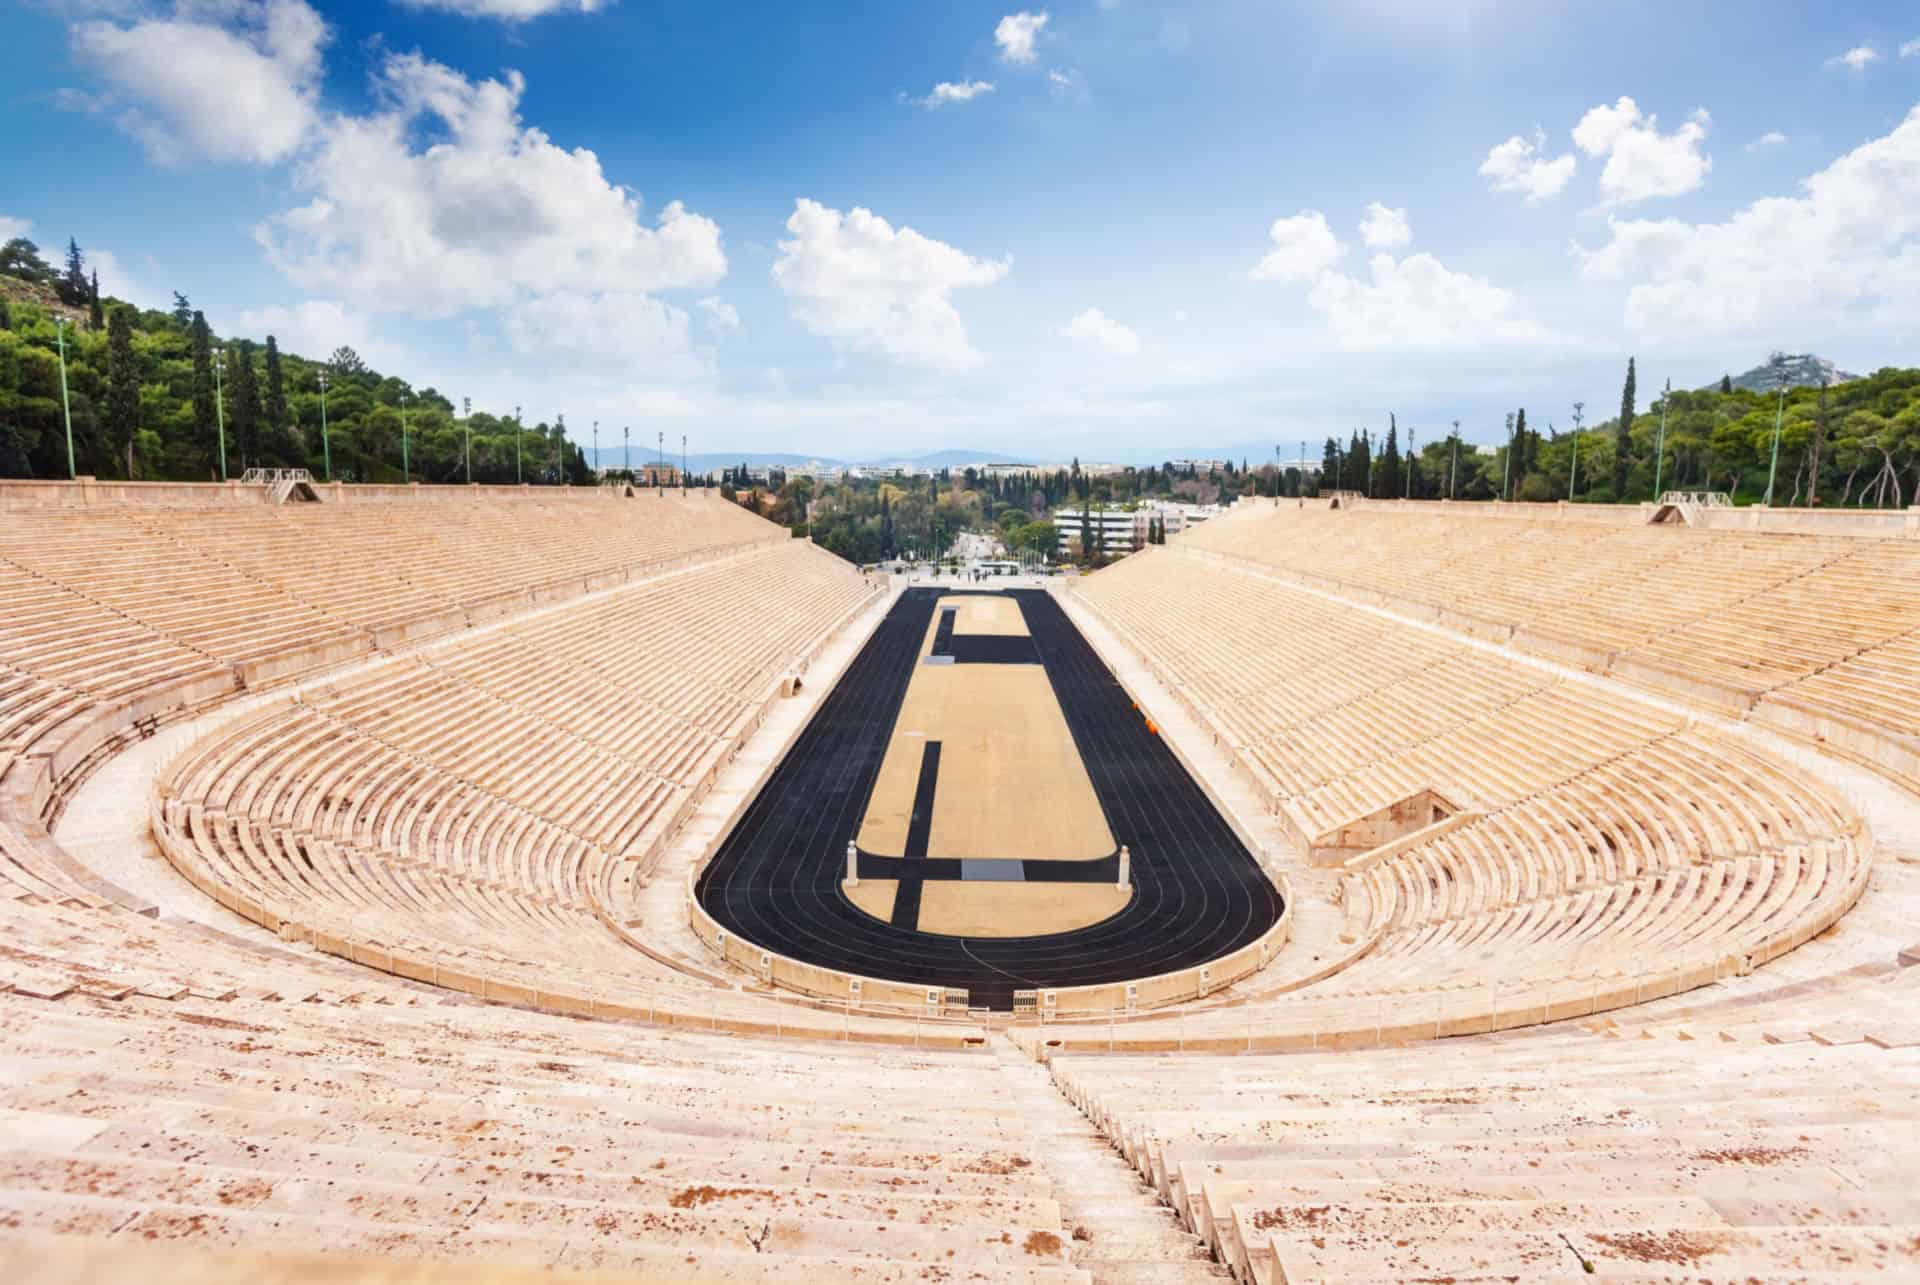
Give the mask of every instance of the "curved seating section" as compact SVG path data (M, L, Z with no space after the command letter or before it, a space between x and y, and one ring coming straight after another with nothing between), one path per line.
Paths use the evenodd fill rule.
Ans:
M1920 1262L1920 1208L1907 1177L1920 1162L1920 1028L1909 1015L1920 996L1920 969L1886 966L1806 1003L1774 1004L1746 1016L1624 1029L1602 1021L1421 1048L1233 1058L1182 1056L1054 1057L1053 1077L1189 1228L1202 1236L1241 1281L1614 1278L1833 1279L1911 1273Z
M500 1265L613 1269L644 1279L829 1282L946 1279L1085 1285L1068 1260L1070 1234L1029 1124L1005 1096L1002 1063L977 1054L745 1041L703 1032L639 1028L479 1003L318 956L112 911L0 901L0 1037L8 1072L0 1081L0 1241L213 1247L379 1257L397 1281L422 1260L456 1261L488 1281ZM276 1257L249 1278L348 1280L351 1263L294 1274Z
M1920 683L1920 542L1911 538L1781 534L1490 516L1471 506L1453 514L1383 505L1346 510L1256 505L1183 535L1177 547L1219 553L1313 585L1436 616L1460 627L1741 715L1751 711L1785 729L1836 744L1910 783L1920 780L1920 735L1909 703L1892 694Z
M459 989L601 1010L766 1013L764 1001L742 1003L630 947L604 919L612 912L603 883L637 878L753 725L784 676L800 672L814 649L878 590L844 563L806 544L796 544L692 569L443 644L271 705L206 737L161 776L153 824L164 851L196 883L285 938L346 945L353 958Z
M1173 548L1140 554L1082 582L1075 594L1135 647L1257 786L1303 847L1343 823L1430 788L1470 815L1344 863L1351 938L1366 949L1357 962L1256 1016L1268 1037L1378 1025L1369 997L1406 1000L1397 1017L1441 1029L1451 991L1481 996L1492 982L1523 1007L1558 987L1560 1002L1620 1002L1621 984L1663 968L1700 983L1782 953L1833 921L1857 896L1868 872L1867 841L1858 818L1816 782L1674 713L1230 565ZM1247 1025L1243 1012L1222 1016L1213 1029Z

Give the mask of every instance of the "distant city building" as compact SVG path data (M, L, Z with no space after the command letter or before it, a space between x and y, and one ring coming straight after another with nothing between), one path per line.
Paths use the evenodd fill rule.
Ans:
M1058 551L1064 555L1079 554L1084 531L1101 554L1118 556L1147 546L1152 525L1158 521L1169 537L1225 512L1224 506L1161 501L1147 501L1123 507L1064 507L1053 512L1051 519L1055 525Z

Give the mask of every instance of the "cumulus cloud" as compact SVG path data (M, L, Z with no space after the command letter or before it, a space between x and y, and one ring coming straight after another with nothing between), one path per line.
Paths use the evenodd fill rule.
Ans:
M1073 316L1061 331L1066 337L1080 343L1090 344L1116 356L1128 356L1136 354L1140 348L1140 341L1136 332L1129 327L1109 317L1099 307L1090 307Z
M698 378L710 370L708 355L696 351L690 339L689 313L641 291L611 290L602 292L556 291L529 299L508 310L503 329L516 352L549 362L617 370L628 377L679 380Z
M932 110L951 103L964 103L995 90L994 83L982 81L938 82L926 96L908 100L916 105Z
M28 237L32 225L30 220L0 215L0 243L17 238Z
M328 29L318 13L302 0L221 0L217 4L178 0L168 16L140 17L127 24L102 19L78 24L70 32L76 59L112 87L106 94L66 94L62 102L104 114L141 143L158 164L180 164L194 159L263 164L278 162L297 149L313 127Z
M1276 219L1268 231L1274 246L1252 269L1253 279L1287 282L1310 280L1328 269L1346 253L1346 247L1336 238L1322 213L1316 210L1304 210L1293 216Z
M1604 206L1620 206L1654 198L1677 196L1700 188L1713 162L1699 150L1711 121L1705 109L1698 110L1678 130L1662 135L1655 116L1643 114L1631 97L1622 96L1613 106L1597 106L1585 114L1572 133L1574 144L1593 159L1607 158L1599 183Z
M1311 306L1324 316L1337 343L1350 350L1470 348L1545 341L1549 337L1541 326L1518 315L1514 293L1479 277L1451 270L1430 254L1420 253L1398 260L1386 252L1371 257L1366 279L1328 271L1319 277L1307 298Z
M715 296L707 296L698 300L696 305L704 314L707 328L716 335L738 333L741 329L741 320L736 307Z
M1049 14L1044 11L1037 13L1022 11L1002 18L996 26L994 36L1002 60L1012 64L1031 65L1036 59L1036 38L1049 22Z
M477 81L413 53L389 57L375 79L380 109L367 117L335 116L318 128L317 145L296 170L296 182L314 195L307 204L275 215L255 229L273 263L304 287L341 294L366 307L437 315L509 303L523 293L598 292L615 282L623 292L710 286L723 277L727 266L718 225L672 201L648 224L635 194L607 180L592 150L563 148L519 118L523 77ZM423 123L434 135L430 145L415 142L414 132Z
M1899 57L1906 58L1920 56L1920 37L1904 42L1899 49Z
M112 251L101 249L88 249L85 256L89 268L98 278L102 296L117 298L142 308L157 302L155 294L127 270Z
M812 332L906 364L951 372L973 368L985 359L971 344L951 296L955 290L989 286L1007 276L1012 261L980 259L905 226L896 230L884 219L859 206L846 214L801 197L785 226L793 239L781 240L772 276L791 301L795 317Z
M242 311L238 328L244 334L257 337L274 336L281 350L316 360L323 359L342 345L354 348L365 359L377 350L368 320L339 302L330 300L309 300L291 307L276 305Z
M608 7L609 0L401 0L407 7L421 9L436 9L474 18L492 18L514 23L527 21L551 14L567 12L594 13Z
M1392 249L1402 247L1411 242L1412 232L1405 208L1390 208L1377 201L1369 203L1359 228L1362 240L1367 247L1373 249Z
M1880 60L1882 55L1870 43L1852 48L1826 60L1826 66L1831 69L1843 68L1855 74L1861 74L1872 64ZM1903 45L1903 57L1907 48Z
M1745 145L1744 150L1751 152L1784 145L1788 142L1787 135L1778 131L1768 131Z
M1550 159L1546 154L1546 134L1537 128L1531 139L1516 134L1491 149L1479 169L1480 174L1491 179L1496 191L1521 193L1529 204L1543 201L1559 194L1576 174L1577 160L1571 152Z
M1691 339L1706 335L1740 336L1784 325L1857 323L1908 328L1920 322L1920 107L1916 106L1893 132L1855 148L1803 182L1801 195L1758 199L1723 222L1694 224L1676 220L1609 220L1609 240L1597 250L1573 247L1582 274L1590 279L1630 281L1625 321L1637 334Z

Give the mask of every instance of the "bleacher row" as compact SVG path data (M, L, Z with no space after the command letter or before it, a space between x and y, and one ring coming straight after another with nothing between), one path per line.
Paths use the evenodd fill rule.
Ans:
M1282 1048L1310 1033L1332 1041L1379 1025L1378 1000L1394 999L1389 1031L1408 1021L1457 1030L1462 1005L1497 1003L1490 981L1522 1012L1630 1002L1679 978L1691 985L1763 962L1814 934L1850 906L1868 877L1870 841L1857 815L1815 780L1675 714L1620 693L1523 666L1463 641L1410 628L1173 546L1140 554L1083 582L1074 593L1147 661L1252 781L1303 849L1355 818L1423 790L1436 791L1460 808L1462 823L1413 838L1342 876L1354 963L1256 1015L1243 1008L1189 1024L1195 1038L1223 1031Z
M607 921L626 901L603 885L638 878L754 722L783 676L796 672L813 646L871 599L876 588L833 557L800 543L663 577L636 589L428 648L396 663L270 705L200 741L157 784L153 831L175 866L225 904L280 933L446 987L601 1014L766 1018L765 1000L740 1000L628 946Z
M1336 513L1320 507L1258 505L1195 530L1179 546L1219 554L1346 594L1433 616L1472 632L1827 741L1920 784L1920 705L1900 697L1920 682L1920 539L1850 535L1786 534L1480 516L1470 505L1456 513L1436 513L1431 506L1365 505Z

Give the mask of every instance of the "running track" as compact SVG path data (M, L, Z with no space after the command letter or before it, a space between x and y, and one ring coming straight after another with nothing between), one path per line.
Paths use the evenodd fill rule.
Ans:
M1232 830L1160 738L1148 730L1128 696L1053 599L1041 590L1005 591L1020 607L1114 837L1130 848L1134 897L1122 912L1096 925L1062 934L1017 938L953 937L897 928L858 911L841 891L846 847L859 828L937 600L961 590L913 588L896 602L721 846L696 886L702 906L729 932L789 957L839 970L926 985L966 987L972 1004L1008 1010L1014 989L1076 986L1142 978L1207 962L1255 941L1280 917L1282 900ZM863 855L862 871L875 876L878 858Z

